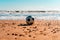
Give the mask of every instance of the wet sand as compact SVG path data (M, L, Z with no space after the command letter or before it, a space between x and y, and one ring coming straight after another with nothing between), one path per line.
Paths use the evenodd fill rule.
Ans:
M35 20L34 24L29 26L29 24L28 26L24 20L0 20L0 40L60 40L60 21L58 20Z

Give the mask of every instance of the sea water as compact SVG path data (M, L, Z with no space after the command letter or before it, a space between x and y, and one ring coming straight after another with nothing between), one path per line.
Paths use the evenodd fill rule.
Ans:
M0 20L21 20L21 19L25 20L26 17L30 15L36 19L40 19L41 21L41 19L46 20L60 20L60 13L0 13Z

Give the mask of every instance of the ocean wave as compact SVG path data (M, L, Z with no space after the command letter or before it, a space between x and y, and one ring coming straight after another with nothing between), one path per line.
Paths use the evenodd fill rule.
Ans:
M22 13L24 14L20 13L17 13L13 14L15 13L10 14L6 13L7 14L3 13L0 13L0 20L20 20L21 19L25 20L26 17L30 15L34 17L35 19L39 19L50 20L60 20L60 14L55 13L55 14L42 13L29 13L31 14L27 13Z

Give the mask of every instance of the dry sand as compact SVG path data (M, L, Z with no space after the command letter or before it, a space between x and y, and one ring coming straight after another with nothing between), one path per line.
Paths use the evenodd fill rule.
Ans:
M0 20L0 40L60 40L60 21L58 20L35 20L35 23L34 24L29 26L29 24L28 26L24 20Z

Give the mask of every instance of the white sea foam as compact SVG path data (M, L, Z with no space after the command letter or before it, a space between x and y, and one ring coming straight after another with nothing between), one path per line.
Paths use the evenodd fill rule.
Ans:
M14 13L16 14L12 13L8 14L10 13L0 13L0 20L18 20L23 19L24 21L26 17L30 15L34 17L35 19L39 19L50 20L60 20L60 13L57 14L56 12L55 14L53 13L49 14L51 13Z

